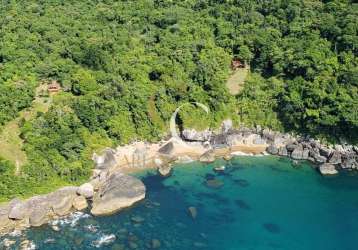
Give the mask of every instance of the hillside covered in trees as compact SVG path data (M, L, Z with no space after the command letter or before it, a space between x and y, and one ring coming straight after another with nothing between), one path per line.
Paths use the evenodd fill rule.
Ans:
M279 130L302 133L332 141L342 140L358 142L358 6L347 0L322 1L312 0L220 0L189 0L185 1L155 0L118 1L112 0L3 0L0 9L0 128L17 117L20 111L30 107L35 95L35 88L45 81L55 80L61 84L62 91L54 97L48 112L38 112L34 118L21 121L20 127L28 162L23 166L21 175L14 176L14 163L4 159L0 159L0 199L8 199L16 195L28 195L66 184L81 182L88 177L92 166L90 158L93 151L104 147L127 143L135 139L154 141L165 135L171 114L180 103L197 101L209 105L211 112L207 118L201 111L185 110L180 114L180 123L216 127L225 117L251 127L257 124ZM224 85L230 74L230 63L234 57L250 64L251 72L242 91L236 96L231 96Z

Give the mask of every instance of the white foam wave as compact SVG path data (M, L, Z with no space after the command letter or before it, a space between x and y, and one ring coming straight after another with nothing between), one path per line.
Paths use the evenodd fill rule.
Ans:
M51 225L55 226L59 225L61 226L66 225L70 225L71 227L75 227L80 219L86 218L90 217L90 215L82 212L74 212L68 216L55 220L54 219L51 223Z
M99 239L92 242L92 245L97 248L100 248L101 246L109 244L115 241L116 237L114 234L104 235L106 234L102 235Z

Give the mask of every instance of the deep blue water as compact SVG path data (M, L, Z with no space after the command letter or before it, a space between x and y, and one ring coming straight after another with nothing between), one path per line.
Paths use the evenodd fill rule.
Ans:
M242 157L227 162L220 160L212 164L192 163L176 167L171 178L164 179L152 173L139 174L147 187L147 199L136 206L112 216L95 218L88 215L77 214L70 218L57 222L61 232L56 232L49 226L29 230L21 237L7 237L19 240L26 238L34 242L38 249L148 249L151 239L159 239L161 249L185 250L192 249L225 250L268 250L272 249L303 250L357 250L358 228L358 177L351 174L343 174L333 177L323 177L307 164L302 162L298 167L293 167L289 159L269 156L265 157ZM226 163L227 169L224 174L218 174L213 171L213 166L219 166ZM104 244L99 244L98 240L113 234L117 240ZM188 211L189 206L197 209L197 217L193 220ZM218 187L208 187L207 180L211 180Z

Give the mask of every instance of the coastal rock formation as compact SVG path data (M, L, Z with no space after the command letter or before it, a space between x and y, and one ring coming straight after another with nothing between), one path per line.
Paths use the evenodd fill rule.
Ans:
M322 164L319 168L319 169L321 173L321 174L326 175L333 175L338 173L338 172L335 167L334 165L327 163Z
M212 132L211 130L207 129L203 131L197 131L194 129L185 129L182 131L182 135L185 140L192 141L203 141L201 142L207 141L210 139Z
M73 199L73 204L72 204L75 209L79 211L87 208L88 206L88 204L86 198L83 196L78 196Z
M92 198L94 194L94 188L92 184L90 183L86 183L82 185L78 188L77 193L80 195L84 196L86 198Z
M107 215L112 214L124 208L128 207L141 200L145 198L145 186L140 180L133 177L116 172L111 175L102 185L99 190L94 196L93 201L91 213L94 215Z

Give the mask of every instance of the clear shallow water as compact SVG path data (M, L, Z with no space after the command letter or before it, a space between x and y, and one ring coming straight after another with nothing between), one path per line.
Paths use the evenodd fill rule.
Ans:
M212 164L192 163L177 167L170 178L164 179L149 173L139 175L147 186L147 199L134 207L112 216L94 218L89 215L77 213L70 218L56 222L61 231L57 233L48 226L29 230L22 236L14 237L19 243L21 239L26 238L34 242L38 249L135 249L147 249L148 242L157 238L161 244L160 249L205 249L212 250L265 249L310 250L314 249L337 250L350 250L357 249L358 229L358 177L345 174L335 177L322 177L307 164L302 163L299 168L293 168L287 158L265 157L238 157L230 162L218 161ZM229 167L224 174L215 174L211 168L225 164ZM217 184L224 184L218 188L208 187L206 183L207 179L215 179ZM188 209L191 205L197 209L197 216L195 220L189 215ZM117 239L107 244L102 242L109 239L114 235Z

